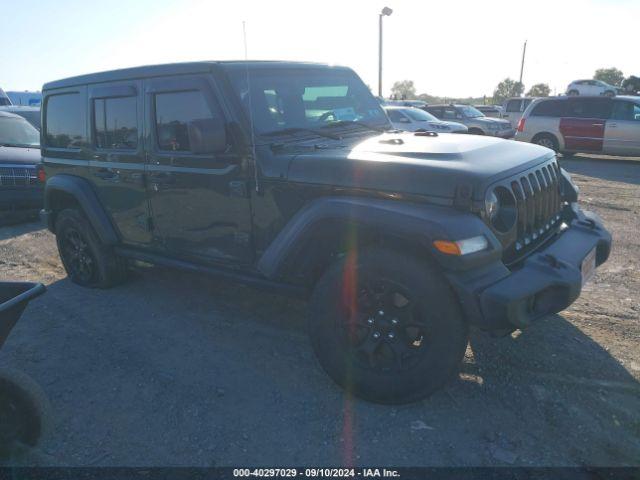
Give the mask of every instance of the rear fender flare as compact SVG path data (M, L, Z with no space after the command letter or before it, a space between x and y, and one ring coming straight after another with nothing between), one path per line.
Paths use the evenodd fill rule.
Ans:
M48 179L45 186L44 199L44 208L45 212L51 212L48 226L50 230L54 229L55 222L54 199L56 193L63 193L72 197L76 200L81 209L88 219L103 244L108 245L114 245L119 243L119 236L110 218L101 203L97 195L88 181L80 177L66 174L58 174Z

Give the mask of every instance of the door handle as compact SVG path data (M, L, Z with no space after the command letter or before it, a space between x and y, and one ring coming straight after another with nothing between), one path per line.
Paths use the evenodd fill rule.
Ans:
M114 171L110 168L101 168L94 172L94 176L104 180L111 180L115 179L119 176L117 172Z
M604 123L592 123L592 126L596 127L603 126L604 126Z
M608 123L608 126L613 128L617 127L617 123Z
M154 184L154 189L158 189L161 184L166 186L171 185L175 183L175 179L174 175L170 172L159 171L161 172L154 172L149 175L150 183Z

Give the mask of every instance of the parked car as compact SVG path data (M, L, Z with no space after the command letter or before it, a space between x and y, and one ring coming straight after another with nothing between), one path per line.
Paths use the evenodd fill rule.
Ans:
M577 190L550 150L538 146L473 136L394 131L379 103L359 77L349 68L307 63L279 62L201 62L125 69L56 81L44 85L42 151L47 179L43 220L55 236L63 264L72 282L89 287L109 287L126 279L128 259L201 271L310 299L309 335L320 363L336 382L368 400L387 403L412 402L439 389L456 372L466 351L469 325L502 333L525 327L548 314L562 310L577 298L582 284L609 255L611 239L598 217L577 207Z
M11 105L12 103L10 99L2 89L0 87L0 106L2 106Z
M506 99L503 103L503 111L502 118L508 120L515 129L523 113L528 106L536 97L513 97Z
M614 98L592 97L571 97L541 98L533 102L526 110L517 128L516 140L535 143L569 155L577 152L640 156L640 98L629 96L618 96Z
M40 162L39 133L30 123L20 116L11 113L0 111L0 220L12 220L16 217L35 215L42 208L43 190L42 177L39 178L37 167Z
M455 122L448 122L439 120L428 112L417 108L409 107L386 106L384 108L394 128L399 130L416 132L417 131L432 131L445 133L467 133L468 129L465 125Z
M503 110L502 106L496 105L474 105L474 108L483 113L486 117L501 118L502 116Z
M567 95L572 96L584 95L585 96L591 96L600 95L612 97L616 95L617 90L615 86L610 85L605 82L598 80L578 80L569 84L567 88Z
M0 111L4 111L18 115L24 118L33 126L39 131L41 126L40 111L40 107L33 107L14 105L4 106L0 107Z
M424 109L441 120L461 123L468 127L468 131L470 134L494 136L504 138L511 138L515 135L515 130L508 121L501 119L487 117L475 108L468 105L453 104L449 105L430 105Z
M41 103L42 97L41 92L17 91L9 91L5 93L10 98L13 105L28 106L35 107L39 107Z
M427 103L421 100L394 100L391 99L383 101L383 106L400 106L411 107L422 108L427 106Z

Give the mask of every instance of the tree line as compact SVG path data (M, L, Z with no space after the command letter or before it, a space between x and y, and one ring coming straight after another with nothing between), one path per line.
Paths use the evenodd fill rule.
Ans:
M391 90L392 98L399 99L418 99L430 103L452 102L455 103L487 103L487 101L496 104L501 104L506 98L521 96L525 91L525 86L520 82L510 78L506 78L495 87L492 97L473 97L461 98L439 97L430 95L425 93L417 94L413 80L408 80L396 81ZM638 77L631 76L626 79L622 71L614 67L597 69L594 74L593 79L603 81L613 86L625 87L630 84L629 92L632 93L640 89L640 85L635 84ZM527 96L538 97L545 97L551 95L551 89L547 83L538 83L530 87L526 94Z

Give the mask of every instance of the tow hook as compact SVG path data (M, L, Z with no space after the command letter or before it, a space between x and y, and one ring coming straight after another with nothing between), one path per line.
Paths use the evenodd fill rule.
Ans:
M596 223L593 219L587 218L584 219L579 221L578 223L582 225L584 225L592 229L596 229Z
M552 268L560 268L563 266L562 265L558 259L552 254L547 254L542 257L542 258L547 261Z

